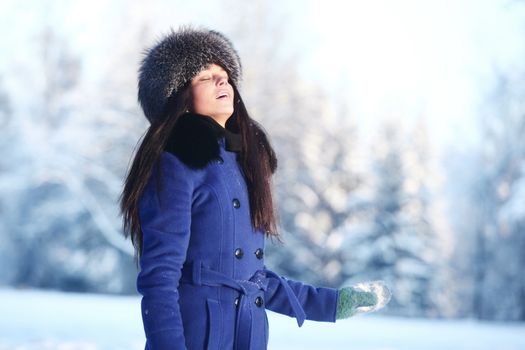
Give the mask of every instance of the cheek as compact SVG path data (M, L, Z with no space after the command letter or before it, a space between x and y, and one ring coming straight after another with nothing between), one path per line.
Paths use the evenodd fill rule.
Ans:
M194 88L192 91L193 99L192 101L193 105L193 109L198 113L206 110L207 103L208 99L205 89L199 88Z

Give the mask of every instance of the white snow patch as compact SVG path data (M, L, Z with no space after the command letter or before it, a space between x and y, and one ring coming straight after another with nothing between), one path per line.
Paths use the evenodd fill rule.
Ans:
M116 296L70 293L36 290L20 290L0 287L0 349L33 350L97 350L102 349L115 350L144 349L144 336L140 312L140 296ZM476 350L494 349L505 350L525 349L525 323L492 323L469 320L446 321L389 317L378 315L361 315L334 323L306 321L300 329L293 318L269 312L270 332L269 350L317 350L321 349L334 350L350 349L357 350L431 350L435 349Z

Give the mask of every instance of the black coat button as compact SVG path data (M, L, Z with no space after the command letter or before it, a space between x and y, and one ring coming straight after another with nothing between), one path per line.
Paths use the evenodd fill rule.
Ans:
M234 305L237 307L238 306L240 301L239 297L236 297L234 300Z
M263 250L260 248L258 248L255 252L255 254L257 258L258 259L262 259L264 254Z
M243 257L244 253L242 249L241 248L237 248L234 253L234 254L237 259L241 259Z
M219 155L216 159L216 163L221 164L225 163L224 162L223 158L220 156Z
M240 201L236 198L234 198L232 202L234 207L235 208L239 208L240 206Z
M263 299L259 296L255 299L255 303L257 307L261 307L263 304Z

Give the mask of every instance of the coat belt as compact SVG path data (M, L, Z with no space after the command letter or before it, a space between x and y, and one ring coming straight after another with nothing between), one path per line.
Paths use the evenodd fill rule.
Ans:
M251 340L261 337L257 332L263 329L267 326L259 323L267 321L259 317L253 317L253 314L259 310L254 309L255 303L251 299L256 295L267 290L268 282L268 275L276 278L285 291L287 298L294 313L299 327L304 323L306 315L297 297L287 282L286 279L269 270L257 270L249 280L236 280L218 271L213 270L203 265L202 261L198 260L194 260L185 264L182 270L181 283L189 283L195 285L200 285L232 288L240 293L239 304L237 308L236 334L235 337L235 348L241 350L251 349L250 344Z

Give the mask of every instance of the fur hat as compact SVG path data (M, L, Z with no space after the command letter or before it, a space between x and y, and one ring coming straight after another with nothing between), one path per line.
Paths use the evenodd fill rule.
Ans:
M165 107L170 96L176 92L209 64L214 63L223 67L228 73L230 79L236 86L241 81L242 69L240 59L230 40L217 31L205 29L196 29L189 26L182 26L176 33L173 29L150 48L145 50L139 71L138 86L138 99L146 117L151 123L163 117Z

